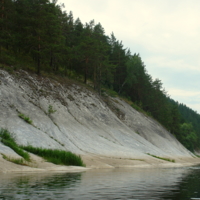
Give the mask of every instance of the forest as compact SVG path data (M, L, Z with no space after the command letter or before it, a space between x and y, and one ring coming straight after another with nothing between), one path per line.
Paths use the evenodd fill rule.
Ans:
M133 102L133 105L143 110L149 115L159 122L183 144L187 148L192 151L199 149L200 143L200 115L196 112L186 106L171 99L164 88L161 80L157 79L153 80L150 74L148 74L146 67L139 53L132 53L128 48L123 45L122 41L118 40L113 33L106 35L103 26L99 23L96 24L94 19L87 23L83 24L80 19L74 19L71 11L68 13L63 9L64 5L58 5L56 0L0 0L0 61L1 67L6 66L14 66L15 69L21 69L32 70L39 75L43 72L81 80L85 85L89 81L93 83L93 87L100 96L105 89L111 90L117 94L124 97Z

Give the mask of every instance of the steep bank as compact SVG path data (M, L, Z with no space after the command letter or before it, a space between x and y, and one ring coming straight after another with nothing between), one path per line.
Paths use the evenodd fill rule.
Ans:
M21 145L30 145L38 147L67 150L80 155L83 159L88 167L111 167L134 166L149 166L174 165L173 163L152 157L149 154L165 158L175 159L176 165L183 164L200 163L199 159L186 149L177 141L175 137L165 130L159 123L135 110L128 104L119 98L104 97L104 99L85 87L70 81L62 84L58 81L32 75L24 71L15 72L14 74L8 74L6 71L0 70L0 108L1 112L0 121L0 127L7 129L15 135L16 142ZM0 143L0 153L13 157L19 156L9 148ZM32 124L27 123L23 119L19 117L19 112L32 119ZM7 163L9 161L2 161Z

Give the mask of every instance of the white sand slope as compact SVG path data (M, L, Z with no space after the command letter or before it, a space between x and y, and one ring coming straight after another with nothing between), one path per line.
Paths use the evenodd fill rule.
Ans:
M157 166L176 166L192 164L200 162L193 154L186 149L166 130L156 121L136 111L126 102L118 98L104 97L100 97L94 92L81 85L70 82L63 84L49 79L28 74L27 72L21 71L11 75L0 69L0 128L5 128L14 134L17 143L21 145L31 145L37 147L66 150L81 155L87 166L94 168L120 167ZM14 171L19 168L31 168L13 164L0 157L0 171ZM0 143L0 154L4 154L11 157L19 157L13 150ZM149 154L176 160L176 164L154 158L148 155ZM19 112L27 116L33 121L30 125L18 116ZM57 112L49 113L49 105ZM40 166L35 169L47 169L48 167Z

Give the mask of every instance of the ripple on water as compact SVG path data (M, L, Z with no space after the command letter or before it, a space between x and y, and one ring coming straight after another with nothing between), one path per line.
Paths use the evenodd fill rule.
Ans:
M43 200L52 199L81 199L79 200L90 199L94 200L97 199L140 199L157 200L165 199L176 200L200 199L200 167L194 167L192 168L166 169L131 169L95 170L79 173L66 173L42 174L38 173L32 174L18 174L0 175L0 199L28 199L32 200L39 199Z

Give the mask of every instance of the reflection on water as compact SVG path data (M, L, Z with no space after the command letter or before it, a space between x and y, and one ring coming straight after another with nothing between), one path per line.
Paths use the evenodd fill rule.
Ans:
M94 170L78 173L58 173L50 174L46 173L18 174L0 174L0 199L33 199L31 200L40 199L82 199L126 199L149 199L158 200L162 199L183 200L200 197L200 167L190 167L192 168L158 169L125 169L103 170Z
M0 179L0 199L35 199L67 199L68 193L69 192L75 190L72 188L76 188L76 182L80 181L81 177L81 173L67 173L51 174L47 174L36 173L32 174L9 174L1 176L0 174L1 181Z

